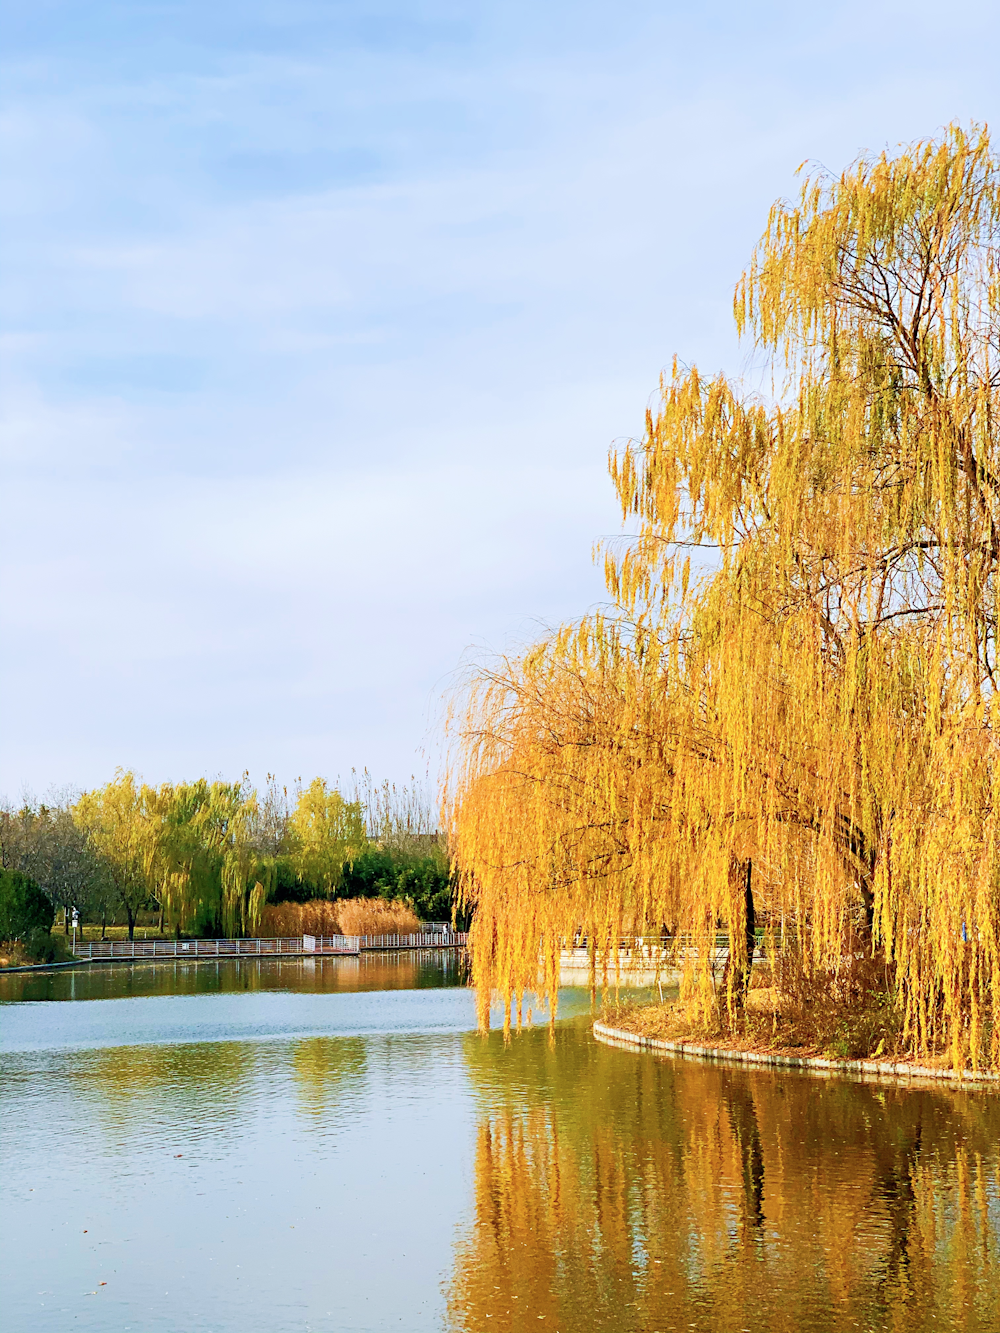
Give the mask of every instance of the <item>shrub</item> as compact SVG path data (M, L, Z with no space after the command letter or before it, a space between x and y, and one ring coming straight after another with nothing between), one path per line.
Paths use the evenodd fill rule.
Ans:
M264 906L260 927L262 936L269 937L289 938L306 934L320 936L344 933L339 929L336 903L325 899L319 899L306 903L285 902Z
M0 940L21 944L27 957L50 961L49 950L54 955L50 931L54 920L54 910L51 900L33 880L18 871L0 869Z

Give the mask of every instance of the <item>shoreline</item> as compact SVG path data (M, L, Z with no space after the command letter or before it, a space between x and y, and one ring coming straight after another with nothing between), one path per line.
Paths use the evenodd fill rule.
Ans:
M256 962L271 960L331 959L356 958L366 954L439 952L444 950L457 951L465 946L427 944L429 945L368 947L355 951L340 951L332 952L308 951L272 953L174 954L145 955L90 958L76 958L69 961L22 965L0 968L0 976L31 972L50 972L63 969L88 968L112 964L127 965L161 963L213 963L229 961Z
M901 1082L914 1080L944 1082L960 1086L972 1084L979 1090L1000 1090L1000 1073L966 1070L957 1073L951 1068L937 1068L904 1062L785 1055L741 1050L689 1041L650 1037L613 1027L596 1020L592 1029L595 1038L605 1043L665 1052L684 1057L726 1063L807 1070L827 1076L840 1075L856 1079Z

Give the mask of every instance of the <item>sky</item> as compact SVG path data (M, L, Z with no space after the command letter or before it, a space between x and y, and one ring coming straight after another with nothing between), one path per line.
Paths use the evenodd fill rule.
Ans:
M594 542L622 531L606 466L612 444L637 434L671 359L739 375L752 352L734 336L731 294L775 199L794 195L803 159L839 172L859 154L933 134L950 121L1000 121L1000 7L993 3L674 3L505 0L505 4L310 0L0 0L0 795L94 786L129 767L154 783L202 776L348 779L353 768L399 783L437 777L443 711L471 669L604 601Z

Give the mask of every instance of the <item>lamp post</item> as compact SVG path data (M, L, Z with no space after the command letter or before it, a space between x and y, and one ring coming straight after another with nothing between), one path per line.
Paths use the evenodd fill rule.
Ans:
M76 949L76 935L79 922L79 914L78 910L75 906L72 911L73 944L72 951L75 955Z

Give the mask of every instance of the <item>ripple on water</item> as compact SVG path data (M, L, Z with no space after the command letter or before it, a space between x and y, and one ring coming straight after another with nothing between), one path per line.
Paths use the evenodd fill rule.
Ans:
M346 990L346 975L281 969L270 989L231 975L227 988L190 993L191 978L174 970L157 980L158 993L64 1004L41 1001L0 1006L3 1045L0 1275L9 1327L243 1331L291 1329L521 1330L628 1333L654 1329L789 1333L891 1328L902 1333L1000 1328L1000 1097L945 1089L912 1091L810 1077L795 1071L737 1069L619 1050L592 1041L584 998L567 995L555 1036L536 1028L510 1040L471 1032L471 996L442 971L439 986L369 985L376 973L357 972L358 990Z

